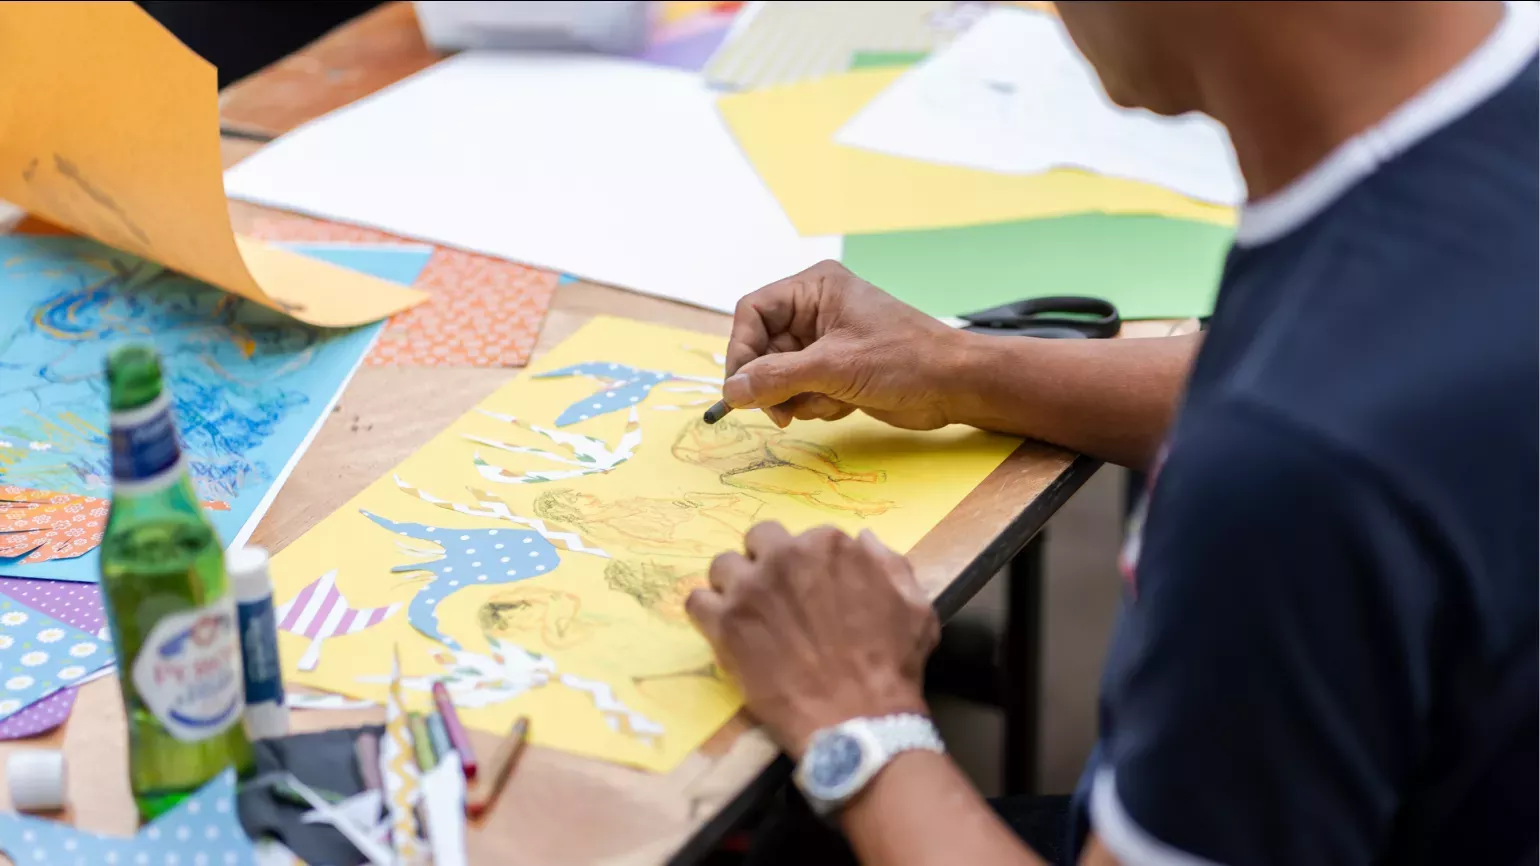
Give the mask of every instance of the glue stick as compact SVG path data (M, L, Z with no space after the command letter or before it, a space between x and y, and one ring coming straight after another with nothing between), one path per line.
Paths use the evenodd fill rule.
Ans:
M261 547L242 547L228 551L225 558L226 569L237 605L244 673L245 704L244 723L248 738L255 740L285 736L289 732L288 712L285 705L273 602L273 587L268 568L268 553Z

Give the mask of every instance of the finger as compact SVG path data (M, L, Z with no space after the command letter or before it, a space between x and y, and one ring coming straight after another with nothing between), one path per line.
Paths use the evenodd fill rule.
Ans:
M862 529L856 539L876 561L883 565L885 572L890 575L896 587L907 596L913 599L929 602L928 595L918 581L909 562L905 557L883 544L870 529Z
M772 283L744 296L735 307L733 326L726 355L725 373L731 378L744 364L778 349L785 351L784 341L787 336L798 336L797 347L811 341L815 330L817 307L818 264L795 275Z
M714 649L720 645L722 616L726 600L719 594L713 591L704 589L696 589L685 599L685 610L691 620Z
M757 524L750 529L744 539L745 550L749 560L757 560L792 541L792 536L781 524L772 521Z
M725 594L732 583L753 566L750 561L741 554L734 552L726 552L719 555L712 560L708 572L708 583L715 591Z
M829 383L838 379L839 353L826 348L822 343L807 349L763 355L748 362L725 380L723 388L723 399L735 409L776 407L803 393L819 394L826 391Z
M822 394L802 394L782 404L778 407L788 410L793 418L800 420L832 420L849 414L855 408L848 404Z

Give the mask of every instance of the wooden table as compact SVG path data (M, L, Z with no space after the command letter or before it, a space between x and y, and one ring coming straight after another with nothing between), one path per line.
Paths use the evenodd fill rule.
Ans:
M697 861L760 799L783 783L790 768L771 742L741 714L670 774L657 775L544 749L530 749L493 813L473 825L467 842L473 864L642 864ZM253 543L280 550L518 372L510 369L389 368L363 367L253 535ZM224 141L226 166L255 151L262 136L280 132L414 72L430 62L407 4L392 4L344 26L303 51L227 89L222 124L241 133ZM1026 442L910 552L918 576L947 618L1008 563L1100 464L1044 444ZM10 749L38 746L62 747L67 752L71 809L62 817L91 830L127 834L136 826L126 776L126 736L117 684L108 678L82 687L71 719L61 730L34 740L0 744L0 757ZM725 315L578 281L559 287L535 352L538 357L599 312L725 335L731 321ZM292 713L296 730L316 730L380 721L382 710ZM1163 336L1182 329L1167 321L1126 325L1125 336ZM232 202L232 218L239 231L268 210ZM496 738L473 731L477 753L490 754Z

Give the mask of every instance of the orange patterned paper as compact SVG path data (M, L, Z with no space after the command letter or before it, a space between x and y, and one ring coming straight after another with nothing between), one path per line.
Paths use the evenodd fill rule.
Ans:
M106 520L108 503L105 499L54 491L47 491L8 485L0 487L0 557L9 559L24 556L21 562L36 563L75 557L85 554L100 544Z
M413 287L430 293L430 300L392 317L365 364L388 366L420 366L519 367L528 362L560 276L556 273L449 248L437 247ZM262 220L252 234L264 240L321 243L403 243L410 242L372 229L300 218Z
M59 491L41 490L11 485L0 485L0 559L23 557L20 562L38 563L81 556L99 546L103 537L110 503L105 499ZM200 500L200 507L210 510L230 511L229 503L217 500Z

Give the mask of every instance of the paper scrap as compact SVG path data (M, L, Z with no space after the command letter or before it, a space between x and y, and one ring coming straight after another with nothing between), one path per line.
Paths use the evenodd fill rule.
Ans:
M375 321L426 299L424 294L234 235L222 184L216 70L132 3L0 3L0 104L5 105L6 131L0 138L0 197L52 222L312 324L347 327Z
M429 301L393 316L364 363L373 366L522 366L529 361L561 277L554 272L448 247L433 247L431 256L412 286L428 293ZM400 239L372 229L300 218L259 220L253 231L255 236L274 241L401 243Z
M12 599L105 641L109 640L99 589L95 586L57 581L0 578L0 593ZM39 735L57 727L67 720L75 700L78 686L94 677L89 674L75 681L76 685L64 687L0 721L0 740L24 738ZM98 672L109 670L101 667Z
M89 674L114 661L111 642L49 616L6 595L0 598L0 722L42 698L81 681Z
M352 270L371 274L399 285L412 286L429 262L435 249L430 245L384 241L371 243L347 242L299 242L276 242L279 247Z
M1032 297L1086 295L1111 300L1125 319L1202 317L1212 314L1222 268L1234 234L1231 228L1154 216L1079 215L948 229L847 237L843 263L862 277L932 316L957 316Z
M235 806L235 772L227 769L170 811L144 826L132 837L109 836L81 830L61 822L23 814L0 813L0 848L16 863L65 864L117 864L121 866L253 866L254 848L239 822Z
M385 731L380 743L381 775L385 786L386 804L391 830L391 844L398 864L417 864L424 854L418 834L418 824L415 810L421 795L419 770L415 761L408 715L403 702L400 660L393 654L390 669L391 680L387 694Z
M737 710L741 702L684 612L684 598L705 582L713 555L739 546L749 524L775 519L795 532L830 523L853 533L867 527L897 550L908 550L1011 453L1017 440L960 427L915 434L860 418L779 430L758 412L736 413L711 428L694 412L653 412L685 398L660 386L621 399L595 386L595 378L633 379L635 370L720 382L723 338L600 316L274 557L275 598L285 604L326 571L355 608L406 603L408 614L332 639L314 670L296 670L309 640L279 633L287 683L382 701L389 695L384 659L400 645L402 697L409 709L429 711L432 684L443 682L465 726L502 735L519 715L530 716L532 743L658 771L674 768ZM489 485L476 468L479 440L495 439L546 450L557 420L581 401L591 415L559 430L615 444L634 423L642 438L632 457L608 471L536 484ZM551 464L547 455L501 450L497 458L516 474Z
M307 638L311 641L304 654L296 664L300 670L311 670L319 663L323 644L327 638L355 633L378 624L394 614L402 607L400 603L373 608L353 609L335 586L336 569L332 569L303 588L299 594L280 605L276 611L277 627L282 631Z
M1158 185L1205 202L1235 206L1245 198L1245 189L1227 133L1215 120L1195 113L1174 119L1114 106L1056 18L1001 7L990 12L965 35L915 67L877 97L836 134L836 143L906 158L1005 173L1030 174L1067 166Z
M805 83L720 97L718 104L723 118L759 174L801 234L858 234L968 225L1087 212L1154 214L1226 224L1233 223L1234 209L1196 201L1159 186L1072 169L1054 169L1039 174L1005 175L979 169L914 160L835 144L832 136L866 105L906 73L902 68L862 69Z
M828 2L769 2L753 4L741 14L750 20L727 40L702 70L708 81L720 86L744 90L798 82L844 71L852 54L858 51L928 51L964 32L982 12L984 3L958 3L941 0L878 3L835 0Z
M0 400L0 474L6 478L0 521L46 518L42 539L51 555L0 560L0 575L94 582L99 570L98 534L111 488L104 361L108 346L121 339L150 339L160 353L178 428L195 488L222 541L243 544L324 419L380 329L378 325L343 331L314 328L86 238L65 236L0 236L0 356L9 387ZM35 508L56 495L67 499L59 509ZM30 524L19 528L35 533L41 526Z
M301 821L307 823L323 823L333 827L358 849L368 862L377 866L415 866L419 862L414 858L419 848L409 846L406 852L399 846L391 849L376 839L375 821L359 821L362 810L373 803L376 815L379 811L380 795L377 791L362 792L334 806L323 799L311 788L289 772L284 781L310 805L312 811L301 816ZM393 850L397 856L391 856Z
M236 198L575 274L590 280L728 312L742 295L838 254L839 238L801 238L744 158L716 112L714 92L694 74L616 58L466 52L286 135L226 172L226 189Z
M431 845L433 866L465 866L467 859L465 843L465 807L466 781L462 772L458 753L451 750L440 757L437 766L423 776L422 785L426 805L428 838Z

